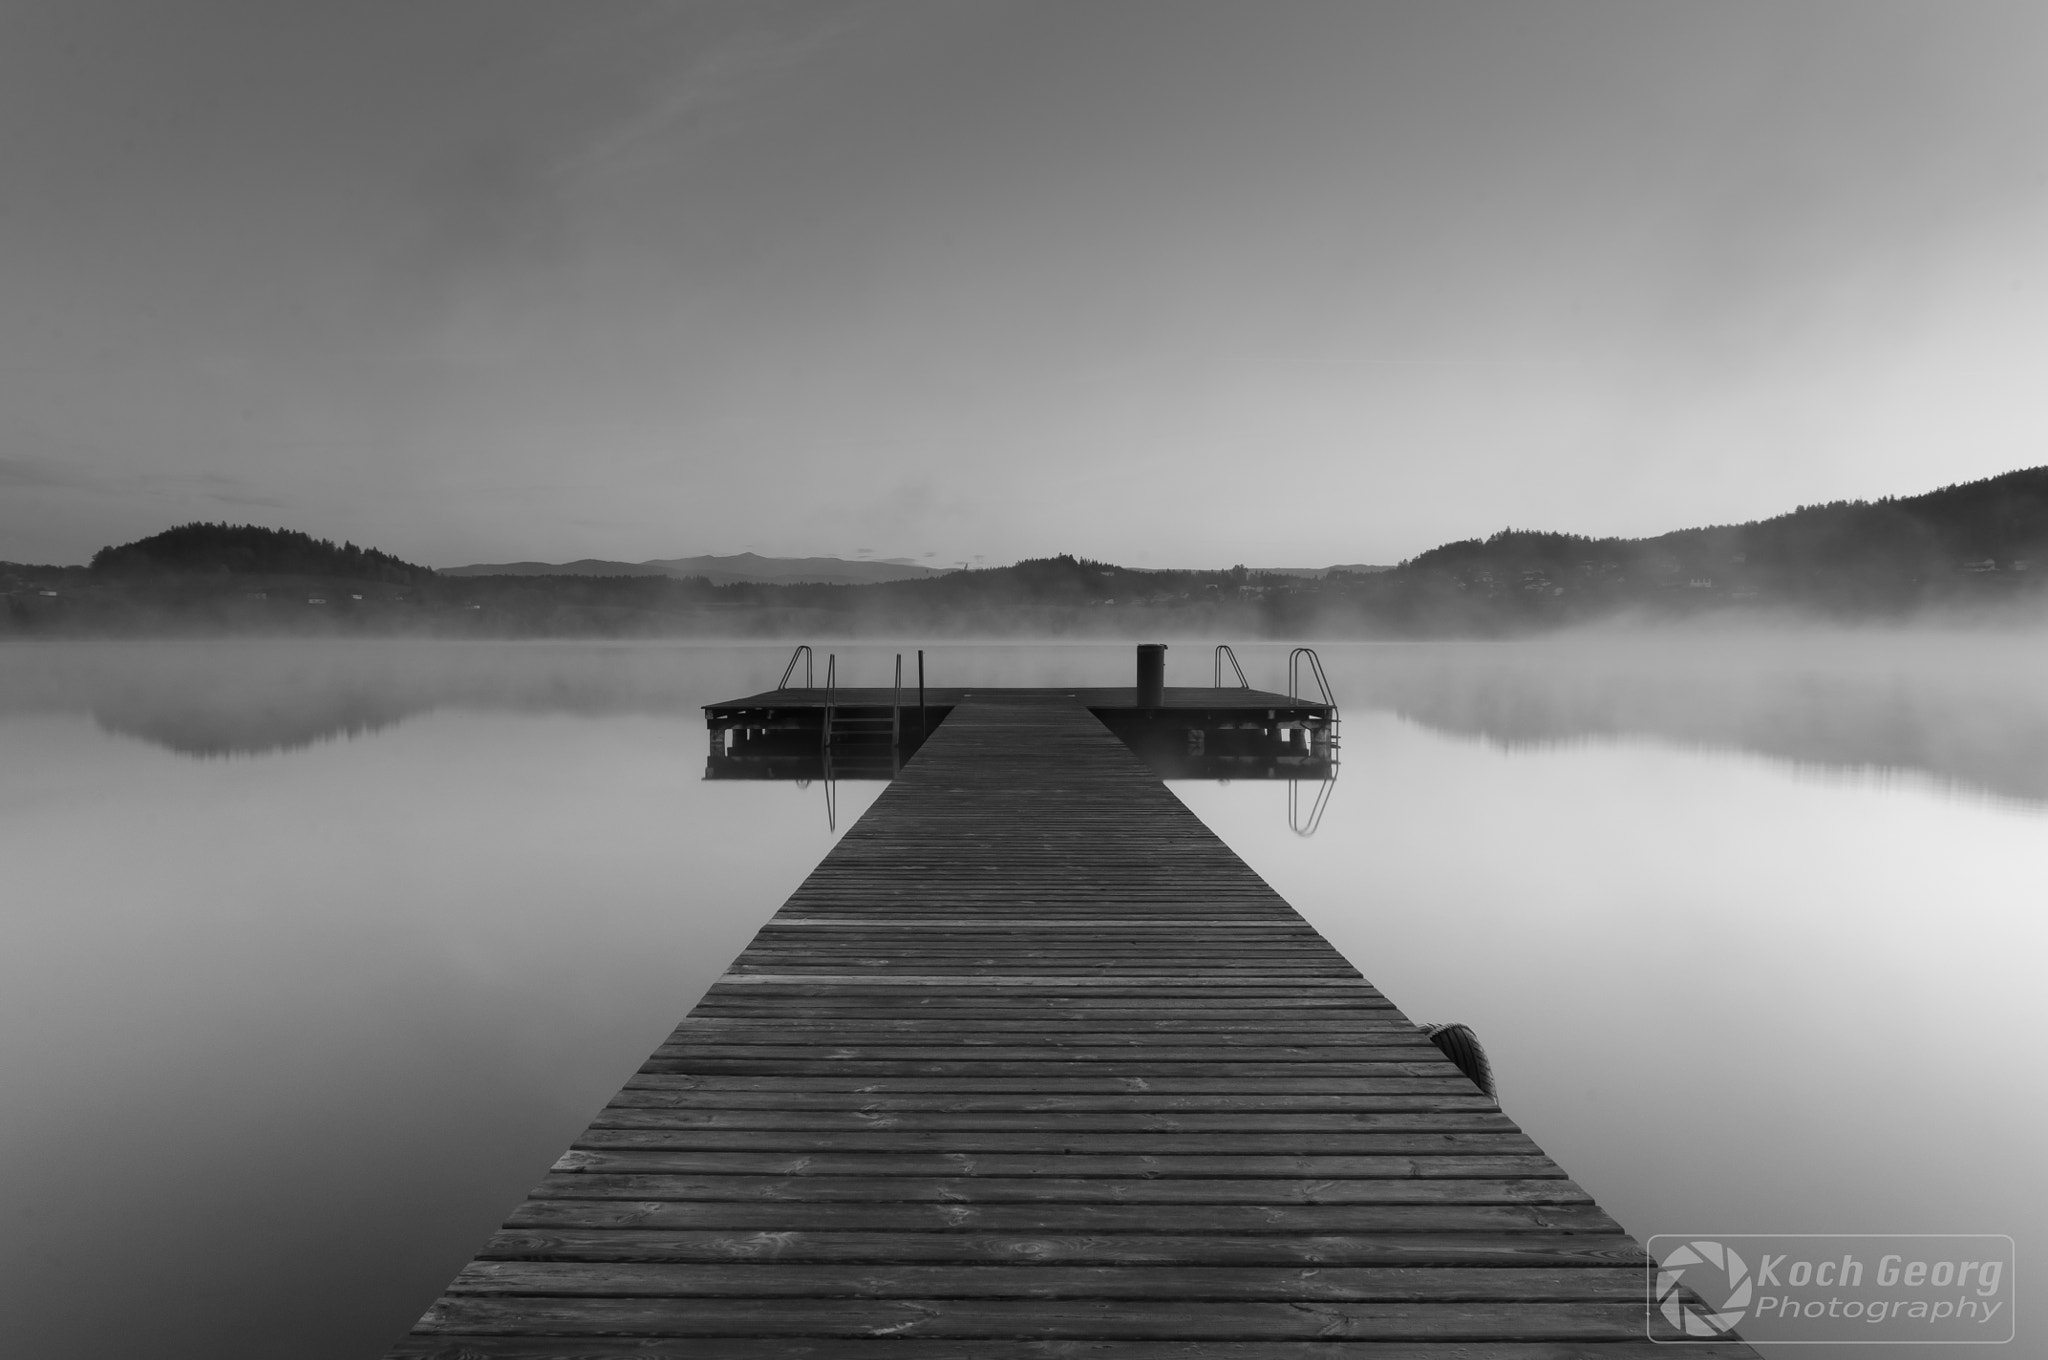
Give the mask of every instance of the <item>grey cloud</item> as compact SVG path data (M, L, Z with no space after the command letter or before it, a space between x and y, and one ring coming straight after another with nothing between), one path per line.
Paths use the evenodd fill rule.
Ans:
M203 492L207 499L227 504L269 508L285 508L286 502L277 498L226 491Z
M698 8L622 18L614 31L602 25L561 42L526 73L546 98L530 100L526 89L492 91L503 115L429 161L412 190L418 220L409 240L388 259L386 302L433 313L471 280L510 270L530 280L576 257L580 220L591 177L654 146L671 153L673 137L691 131L710 110L732 107L779 75L801 67L865 21L861 6L820 11L761 6L742 9Z
M58 465L43 459L0 457L0 486L17 487L78 487L84 485L82 479Z
M154 496L196 498L223 504L263 508L285 508L286 501L251 490L245 479L217 473L176 474L140 473L115 479L108 489L133 491Z
M772 77L800 67L867 22L867 14L857 5L826 12L808 12L799 17L765 11L750 16L750 23L707 44L688 46L640 91L636 105L592 139L580 159L600 163L628 154L640 145L673 132L709 110L738 102Z

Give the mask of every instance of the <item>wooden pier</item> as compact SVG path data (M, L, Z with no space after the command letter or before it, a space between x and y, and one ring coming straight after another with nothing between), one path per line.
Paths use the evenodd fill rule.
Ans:
M885 688L781 689L705 706L711 742L707 779L828 778L824 760L826 731L850 720L855 731L835 734L832 778L890 778L957 704L975 700L1081 706L1165 777L1330 779L1335 772L1336 705L1249 688L1163 687L1157 704L1140 706L1131 687L978 690L958 688L915 688L900 692ZM900 749L873 738L894 729L903 734Z
M1451 1360L1754 1354L1734 1343L1667 1352L1647 1339L1641 1248L1069 693L963 694L919 752L398 1346L393 1356L581 1360L616 1357L1195 1360Z

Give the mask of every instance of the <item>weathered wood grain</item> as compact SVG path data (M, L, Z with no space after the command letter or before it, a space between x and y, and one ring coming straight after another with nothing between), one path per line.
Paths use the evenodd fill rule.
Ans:
M1632 1240L1597 1234L1481 1231L1319 1235L1310 1233L1181 1236L1158 1233L1070 1234L897 1233L868 1231L759 1233L660 1228L547 1226L501 1229L477 1259L826 1263L960 1263L1223 1266L1227 1265L1584 1267L1624 1265L1640 1271L1646 1257Z
M1659 1355L1645 1335L1643 1252L1634 1240L1066 692L953 695L951 716L446 1290L394 1356L515 1360L785 1360L860 1356L903 1360L1621 1360ZM1688 1355L1750 1355L1717 1344Z
M1012 1176L1141 1177L1155 1181L1182 1178L1271 1178L1312 1181L1329 1178L1455 1179L1476 1178L1564 1179L1557 1165L1539 1152L1493 1156L1352 1156L1348 1157L1160 1154L1137 1155L1053 1153L1007 1154L853 1152L792 1154L785 1151L571 1150L561 1156L549 1174L717 1174L799 1176Z
M1377 1082L1384 1090L1369 1094L1293 1094L1263 1091L1189 1094L1151 1092L1077 1093L1003 1092L885 1093L854 1089L819 1091L672 1089L635 1083L620 1090L606 1108L690 1108L713 1109L913 1111L960 1113L983 1111L1063 1112L1214 1111L1491 1110L1495 1104L1455 1078L1386 1076Z
M1285 1302L1070 1298L992 1299L813 1297L694 1298L687 1300L528 1294L519 1297L449 1293L431 1307L418 1330L519 1335L710 1337L756 1334L834 1338L886 1337L1155 1339L1222 1340L1450 1339L1491 1340L1508 1331L1517 1339L1632 1341L1644 1335L1639 1309L1618 1301L1557 1302L1523 1299L1413 1303L1353 1303L1323 1299L1296 1299Z
M720 1264L680 1272L664 1264L566 1261L479 1260L466 1267L450 1285L450 1294L497 1295L544 1294L577 1297L822 1297L987 1299L998 1298L1279 1301L1321 1299L1352 1302L1487 1301L1637 1301L1643 1289L1642 1270L1624 1267L1370 1267L1320 1268L1148 1266L1143 1267L842 1265L793 1271L774 1264Z
M1294 1233L1321 1235L1349 1233L1562 1231L1621 1235L1618 1225L1594 1204L1470 1205L1443 1199L1420 1205L1324 1204L1311 1205L1268 1203L1249 1205L1154 1204L1130 1205L1040 1202L1022 1204L916 1203L878 1197L862 1204L664 1200L625 1192L661 1187L620 1185L617 1199L598 1198L595 1184L579 1197L530 1197L510 1218L507 1227L654 1227L756 1231L1013 1232L1032 1235L1146 1232L1184 1234Z
M1183 1204L1267 1207L1278 1205L1590 1203L1584 1191L1566 1178L1269 1178L1249 1180L1214 1177L1112 1178L1035 1175L942 1177L894 1176L881 1183L869 1176L809 1174L791 1176L749 1175L726 1172L678 1174L639 1168L602 1172L587 1168L549 1176L534 1190L534 1198L628 1198L638 1200L729 1202L804 1202L870 1204L878 1201L962 1204Z
M956 1340L893 1336L884 1338L731 1337L686 1339L446 1335L410 1337L392 1354L400 1360L817 1360L828 1356L836 1360L1587 1360L1672 1360L1673 1350L1645 1339L1600 1342L1400 1341L1134 1341L1082 1338L1047 1341L988 1338ZM1755 1352L1743 1345L1708 1343L1685 1347L1686 1360L1753 1360Z

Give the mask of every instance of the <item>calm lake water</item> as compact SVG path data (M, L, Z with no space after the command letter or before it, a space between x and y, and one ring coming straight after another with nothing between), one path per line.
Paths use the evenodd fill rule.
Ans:
M832 844L823 786L703 781L702 703L771 687L787 646L391 643L44 644L0 646L0 1214L0 1353L101 1357L371 1357L396 1338ZM2018 1239L2021 1355L2041 1352L2043 1287L2031 1278L2048 1219L2040 1055L2048 1049L2048 639L1962 633L1626 636L1516 644L1330 645L1321 651L1344 707L1343 768L1315 836L1291 831L1283 784L1175 782L1176 792L1415 1019L1471 1022L1491 1050L1505 1108L1639 1237L1666 1232L1998 1232ZM1128 645L928 647L934 684L1128 684ZM847 683L884 683L895 647L837 647ZM1282 688L1285 648L1239 647L1255 685ZM1175 644L1169 683L1208 683L1207 647ZM840 832L881 787L838 785Z

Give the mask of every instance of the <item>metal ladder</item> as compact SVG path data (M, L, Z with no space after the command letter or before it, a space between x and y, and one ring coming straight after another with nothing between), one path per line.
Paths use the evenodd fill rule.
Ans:
M1306 810L1302 805L1300 780L1288 780L1288 823L1295 834L1304 838L1313 836L1319 827L1333 791L1340 763L1339 708L1318 655L1311 647L1296 647L1290 653L1288 663L1288 694L1291 699L1300 699L1300 667L1304 661L1328 711L1327 724L1321 734L1329 765L1329 779L1314 782L1320 785Z
M1226 659L1235 675L1240 688L1247 689L1252 688L1230 645L1226 644L1216 644L1214 651L1214 688L1223 689L1223 666Z
M869 713L851 714L836 699L836 653L828 656L824 712L821 727L821 748L827 768L840 778L885 775L893 778L900 769L902 725L902 655L896 657L893 696L889 714L885 717Z
M800 658L803 662L805 675L804 689L814 688L813 663L813 653L810 645L799 645L795 649L776 687L778 691L789 689L788 682Z

